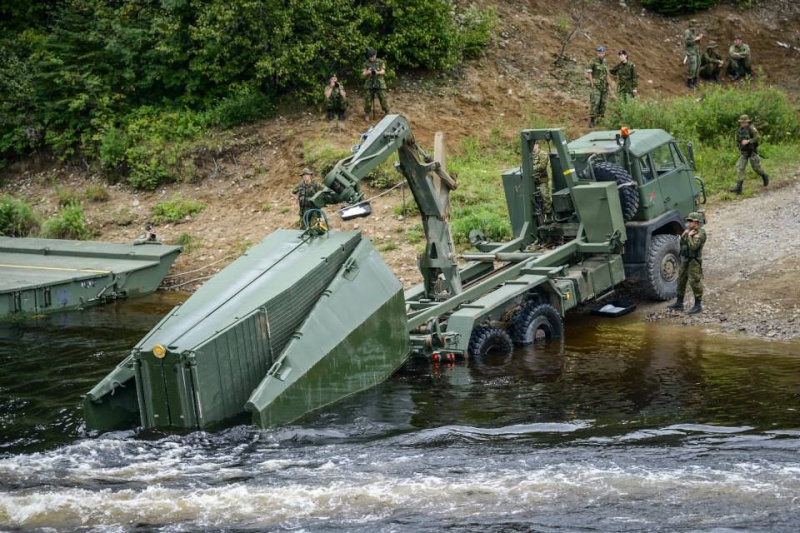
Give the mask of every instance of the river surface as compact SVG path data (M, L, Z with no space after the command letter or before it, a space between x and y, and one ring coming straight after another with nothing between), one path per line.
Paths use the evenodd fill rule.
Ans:
M285 428L263 431L247 426L177 435L130 431L91 436L84 432L81 399L177 301L175 296L160 295L47 318L27 325L0 328L0 531L82 532L201 531L384 532L797 532L800 520L800 343L771 343L722 337L710 331L643 323L637 314L621 318L575 317L566 322L567 338L561 345L519 351L506 361L438 366L413 361L382 385Z

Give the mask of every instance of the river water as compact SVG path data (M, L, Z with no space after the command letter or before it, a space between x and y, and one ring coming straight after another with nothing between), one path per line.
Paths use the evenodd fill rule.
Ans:
M384 384L285 428L264 431L245 426L179 435L128 431L88 437L83 430L81 398L176 303L175 296L162 295L49 317L31 324L0 328L0 531L127 532L131 531L458 532L796 532L800 515L800 344L734 340L704 330L645 324L637 314L617 319L573 317L566 324L568 338L563 344L520 351L506 361L438 366L412 362Z

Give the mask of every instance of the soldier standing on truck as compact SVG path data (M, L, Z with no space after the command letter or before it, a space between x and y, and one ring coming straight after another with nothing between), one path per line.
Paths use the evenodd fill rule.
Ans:
M590 88L590 114L589 129L594 128L596 120L602 119L604 115L608 86L608 68L605 62L605 53L606 49L603 45L596 47L597 57L591 60L586 70Z
M534 182L541 196L541 215L543 219L552 215L552 194L551 181L548 174L549 160L549 154L541 151L539 141L535 140L533 145L532 158Z
M617 94L620 99L633 98L637 97L638 81L635 64L628 60L628 53L625 49L619 51L618 56L620 61L617 65L610 69L610 74L617 77Z
M324 188L319 183L313 180L313 172L308 168L304 168L301 174L302 181L291 190L292 194L297 198L299 206L300 226L301 228L305 227L307 221L309 228L316 220L314 216L310 216L308 221L304 220L306 212L316 207L311 201L312 197Z
M367 59L362 70L362 75L365 79L365 95L364 106L365 120L370 120L370 115L373 109L374 104L374 100L377 96L384 114L388 114L390 110L386 100L385 92L386 90L386 83L384 78L386 71L385 61L377 59L377 51L370 48L367 52Z
M705 230L699 226L703 215L697 212L692 212L686 218L688 226L680 237L680 250L681 262L679 272L676 302L668 307L668 309L681 311L684 307L684 298L688 282L694 294L694 305L687 313L691 315L702 312L703 283L702 260L702 251L707 238Z
M697 22L693 18L690 22L690 27L683 34L685 50L685 61L687 69L687 88L696 89L698 80L700 63L700 55L698 42L705 36L702 33L698 34L694 33Z
M769 175L762 169L758 152L758 146L762 136L752 124L748 115L741 115L739 118L739 126L736 132L736 141L740 154L737 164L737 184L728 191L737 194L741 194L745 175L746 166L749 161L752 168L762 179L763 187L769 186Z

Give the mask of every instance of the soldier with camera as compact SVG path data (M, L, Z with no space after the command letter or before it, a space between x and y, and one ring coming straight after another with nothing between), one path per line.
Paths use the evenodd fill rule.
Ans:
M346 92L344 88L339 81L335 72L331 77L328 84L325 88L324 92L326 104L328 120L333 120L336 114L339 120L344 120L345 116L345 111L348 104Z
M386 68L385 61L377 58L377 51L373 49L367 50L367 59L362 70L362 75L365 79L365 95L364 106L365 120L370 120L370 115L373 111L374 101L377 96L384 114L388 114L390 111L385 97L386 85L384 77L386 73Z

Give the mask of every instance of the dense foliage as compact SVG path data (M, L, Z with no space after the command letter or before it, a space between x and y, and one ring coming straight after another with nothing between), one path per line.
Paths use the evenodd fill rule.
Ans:
M152 188L175 173L161 147L180 149L179 143L213 126L223 127L259 118L270 111L276 98L291 91L296 100L310 101L333 70L355 82L367 49L374 46L389 63L391 74L402 68L449 69L476 52L488 41L493 11L458 10L451 0L287 0L279 3L266 0L128 0L124 2L101 0L9 0L0 7L0 46L4 50L0 62L0 162L44 147L65 158L79 154L90 159L98 155L108 174L129 178L136 187Z

